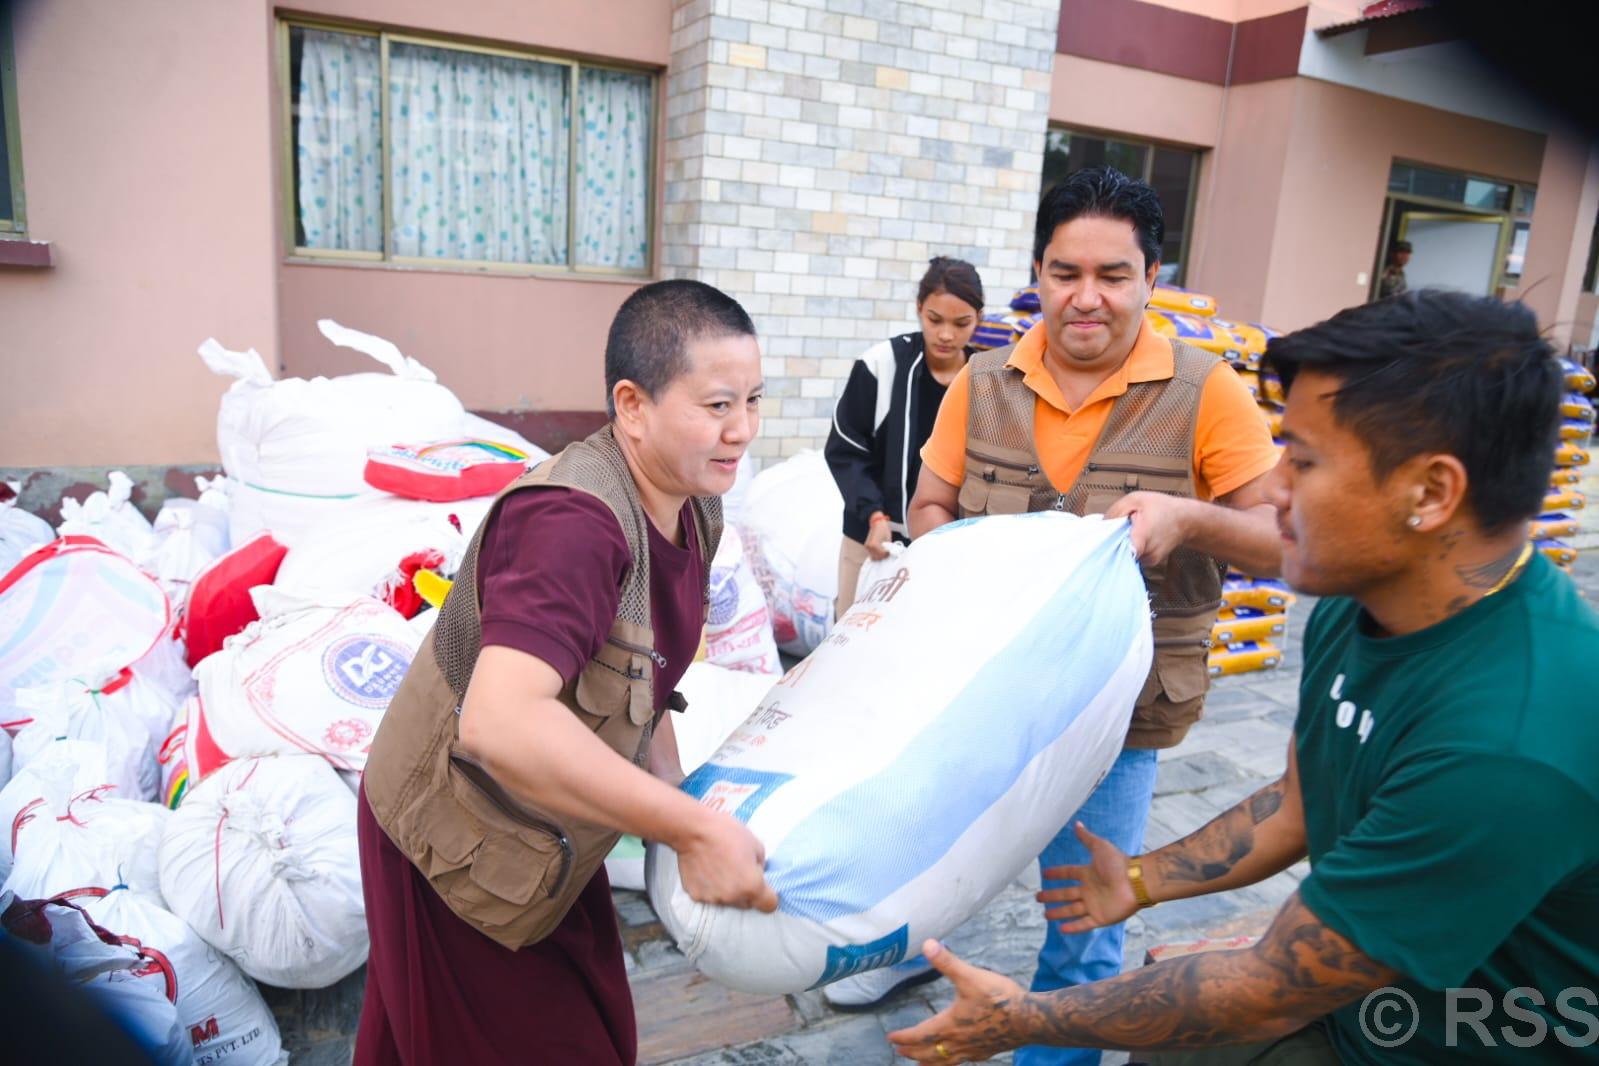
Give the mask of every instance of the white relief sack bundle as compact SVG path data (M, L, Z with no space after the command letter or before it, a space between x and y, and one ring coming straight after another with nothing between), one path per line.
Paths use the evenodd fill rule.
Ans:
M744 724L683 785L684 791L746 823L765 846L767 879L780 898L776 914L701 905L684 892L672 850L652 844L648 876L651 900L680 947L701 971L732 988L764 994L793 993L915 956L924 938L945 936L982 907L1042 849L1097 785L1120 751L1153 655L1148 601L1125 522L1047 512L958 522L913 542L892 574L868 588L817 651L774 685Z
M737 525L749 563L770 604L775 641L781 650L797 656L807 655L824 640L832 623L838 578L838 557L842 534L843 500L824 458L817 452L804 452L762 471L748 484Z
M185 703L159 752L162 801L176 808L185 791L231 760L249 756L299 752L320 755L339 771L361 771L378 724L407 669L421 639L407 621L390 607L371 598L296 597L274 587L258 586L250 591L261 616L195 667L199 693Z
M776 676L782 672L773 630L771 611L764 592L745 556L741 536L736 527L726 525L713 562L708 584L709 603L704 635L706 661L717 666L755 674Z
M236 760L196 785L169 820L158 853L161 893L171 911L253 978L283 988L322 988L337 982L365 962L369 946L359 869L355 797L325 760L306 754Z

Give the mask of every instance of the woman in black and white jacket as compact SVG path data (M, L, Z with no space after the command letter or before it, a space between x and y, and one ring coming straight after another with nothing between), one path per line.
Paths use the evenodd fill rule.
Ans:
M937 256L920 282L916 307L922 330L890 338L872 347L856 361L837 404L824 454L845 502L836 612L840 617L853 602L859 569L866 560L885 558L890 540L909 541L905 515L921 468L920 449L931 434L938 408L948 385L972 353L969 342L979 322L985 297L976 268L961 260Z

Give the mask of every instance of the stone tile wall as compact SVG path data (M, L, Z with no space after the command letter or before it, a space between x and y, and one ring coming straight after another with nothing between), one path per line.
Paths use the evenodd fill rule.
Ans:
M931 255L955 255L978 266L993 308L1026 283L1047 116L1059 0L679 0L673 18L673 60L666 84L664 271L670 276L698 278L736 295L753 315L762 338L769 392L758 457L786 456L824 443L835 399L854 359L870 345L914 324L914 289Z

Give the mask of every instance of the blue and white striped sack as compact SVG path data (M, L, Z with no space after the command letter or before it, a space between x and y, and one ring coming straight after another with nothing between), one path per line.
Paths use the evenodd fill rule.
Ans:
M711 978L746 992L784 994L815 987L916 955L923 938L945 936L974 914L1039 853L1107 773L1121 748L1153 655L1149 606L1125 521L1047 512L959 521L912 543L893 572L866 590L819 648L772 687L751 715L683 785L685 792L744 821L765 846L767 878L780 898L773 914L698 904L683 889L672 850L652 844L646 877L654 907L688 959Z

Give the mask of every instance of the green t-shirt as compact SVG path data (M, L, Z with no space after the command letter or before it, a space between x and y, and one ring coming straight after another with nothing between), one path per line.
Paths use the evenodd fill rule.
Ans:
M1538 554L1518 580L1451 619L1414 634L1386 639L1370 637L1370 617L1351 599L1320 601L1307 627L1296 739L1311 871L1300 888L1303 901L1317 917L1372 957L1406 975L1396 986L1415 1000L1419 1023L1407 1041L1387 1048L1409 1026L1410 1009L1394 996L1389 1006L1367 1003L1364 1035L1361 1000L1332 1014L1330 1029L1344 1063L1599 1062L1599 845L1599 617L1565 576ZM1543 1002L1522 995L1505 1008L1505 994L1515 988L1533 989ZM1479 1030L1464 1020L1491 1006Z

